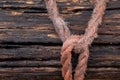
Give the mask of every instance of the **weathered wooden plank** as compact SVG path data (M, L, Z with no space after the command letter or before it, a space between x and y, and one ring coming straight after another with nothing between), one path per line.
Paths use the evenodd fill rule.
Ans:
M59 39L54 30L54 27L50 24L52 24L50 20L49 21L48 16L40 14L22 13L14 13L14 11L1 10L0 15L1 19L0 17L0 39L1 43L6 43L10 42L19 43L24 43L28 42L35 43L61 43L60 39ZM120 42L120 18L119 20L120 16L119 17L120 10L111 10L106 12L106 17L105 15L104 21L102 25L99 30L99 37L93 42L98 43L115 44L119 44ZM88 19L90 18L90 12L88 11L82 11L81 15L72 15L72 17L69 15L66 16L64 15L66 19L67 22L71 24L70 28L73 34L74 33L79 34L83 33L86 27Z
M0 61L0 66L4 68L13 67L61 67L60 61L56 60L40 61L35 60L37 61L34 60L18 60L18 61L13 59L12 61L8 60L10 61L7 61L3 60L5 61Z
M20 79L24 80L28 79L32 80L36 79L35 80L39 79L42 80L40 79L45 80L57 80L55 79L59 80L63 80L61 76L60 69L61 68L54 68L42 67L40 68L34 67L30 68L9 68L3 69L5 68L0 68L0 72L3 72L0 74L0 78L4 79L4 78L9 78L9 79L10 80L14 80L18 79L16 80L22 80ZM86 79L84 80L119 80L120 76L120 69L118 68L88 68L86 74ZM5 79L5 80L9 80L7 79Z
M51 22L48 18L44 4L40 3L40 1L38 0L0 0L0 80L62 80L61 74L60 53L60 48L62 43L56 34L53 27ZM102 26L100 26L98 33L99 33L99 37L94 41L95 45L89 49L91 53L88 62L88 68L86 74L86 80L120 80L120 45L119 47L120 41L120 1L118 0L116 1L110 1L108 4L107 8L106 15L104 18ZM69 27L74 34L79 34L83 33L86 27L88 21L90 17L91 12L93 8L92 4L88 2L85 2L81 4L75 4L64 1L63 2L59 2L58 5L61 14L65 19L71 26ZM110 45L106 45L106 44L110 44ZM105 45L103 44L106 43ZM102 45L97 45L100 44ZM43 45L45 46L40 46Z
M24 43L22 44L27 43L37 43L41 44L46 43L51 43L62 44L61 40L59 39L55 32L54 33L50 31L46 32L45 30L45 32L38 30L19 30L21 29L17 30L13 29L14 30L1 30L0 41L1 44L6 43ZM95 39L94 43L111 44L119 44L120 42L120 35L110 35L104 34L102 35L98 35L100 36L96 39ZM49 33L50 32L52 33Z
M43 14L39 13L35 14L33 13L25 13L15 10L1 10L0 15L1 19L0 17L0 28L15 28L19 27L19 28L23 27L21 28L26 27L24 28L29 27L30 29L32 25L32 29L33 28L40 26L43 26L41 25L46 26L42 24L51 24L51 22L48 17L47 14ZM91 13L91 11L82 11L77 14L70 14L72 13L65 15L67 14L63 14L63 16L66 22L67 22L71 25L82 27L84 28L87 24L88 19L89 20ZM104 27L101 28L103 28L112 27L113 29L116 28L114 29L118 28L119 30L120 14L120 10L109 10L111 11L106 11L106 13L104 17Z
M0 67L6 68L13 67L61 67L61 65L60 61L56 60L52 60L44 61L46 60L41 61L29 60L20 60L12 59L10 62L10 58L8 62L8 60L0 61ZM88 62L88 67L99 67L97 68L104 67L119 67L120 65L120 60L118 59L113 60L109 60L105 59L107 60L102 60L102 58L99 58L101 59L97 58L92 60L90 56L90 58ZM116 58L116 56L111 55L113 56L109 56L107 57L112 57ZM100 59L98 60L96 59Z
M40 46L34 46L30 47L26 46L27 47L21 46L23 47L18 48L20 47L14 48L6 48L8 49L2 48L0 50L0 66L3 67L61 67L60 60L60 48L59 46L55 46L51 47L53 46L48 47ZM93 46L95 47L91 47L90 52L91 53L90 56L88 63L88 66L91 67L119 67L120 65L120 53L119 55L120 50L120 46L101 46L97 47L99 46Z
M14 0L1 0L0 3L0 8L3 8L4 9L6 8L9 9L7 8L12 9L20 8L25 9L31 9L35 8L33 9L37 8L35 9L41 8L45 8L44 3L42 0L37 1L39 0L29 0L31 1L27 0L18 0L20 1L16 0L12 1ZM84 2L77 4L79 3L72 3L72 0L71 1L71 2L68 0L69 1L65 0L57 0L59 8L62 9L66 9L70 10L75 9L84 9L82 10L87 9L92 9L93 8L91 2L88 0L89 1L84 1ZM120 8L120 4L119 6L120 1L118 0L114 1L114 0L110 1L109 1L108 5L108 9L119 8Z

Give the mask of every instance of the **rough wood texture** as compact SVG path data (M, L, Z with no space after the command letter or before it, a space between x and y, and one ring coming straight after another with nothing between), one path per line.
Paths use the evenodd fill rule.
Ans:
M3 46L0 50L1 54L0 59L1 60L0 63L1 68L0 69L0 76L6 79L10 76L10 80L15 80L15 79L19 80L24 78L25 79L29 79L31 77L31 78L31 80L37 79L50 80L60 80L61 78L60 70L61 66L59 61L60 53L59 55L60 50L60 46L50 46L48 47L36 45L28 46L10 45L8 46ZM89 59L87 72L86 75L86 79L91 80L98 80L96 79L103 80L119 80L120 72L119 66L120 66L120 57L119 53L120 51L120 47L118 46L95 46L93 45L90 50L91 54ZM49 78L52 76L54 78ZM13 47L15 48L12 48ZM19 78L20 77L22 78Z
M0 0L0 80L62 80L61 74L60 53L60 49L62 45L62 43L56 34L53 26L47 15L46 10L44 4L37 0ZM104 18L103 23L99 28L99 37L95 40L90 49L90 53L91 53L89 58L88 67L86 74L86 80L120 80L120 4L119 6L120 2L119 0L113 1L115 0L111 0L108 4L106 14ZM58 0L58 4L60 11L61 14L68 23L69 27L74 34L82 34L84 31L87 25L87 21L89 20L93 7L91 3L87 2L85 2L78 4L69 3L69 2L65 0L61 2Z

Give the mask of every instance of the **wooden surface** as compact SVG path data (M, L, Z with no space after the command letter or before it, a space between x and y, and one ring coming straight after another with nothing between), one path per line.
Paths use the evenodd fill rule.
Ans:
M62 44L61 40L58 37L47 14L44 3L40 2L40 0L0 0L0 80L63 80L61 76L60 52L60 51ZM99 32L98 30L99 36L94 41L90 48L90 55L88 63L88 68L86 72L86 76L85 80L120 80L120 1L118 0L112 0L108 3L106 13L104 17L102 25L99 28ZM93 7L92 3L86 2L78 4L70 3L66 1L61 2L58 0L58 6L60 10L61 15L65 20L68 23L69 27L73 34L82 34L87 26L87 23L90 18L90 17Z

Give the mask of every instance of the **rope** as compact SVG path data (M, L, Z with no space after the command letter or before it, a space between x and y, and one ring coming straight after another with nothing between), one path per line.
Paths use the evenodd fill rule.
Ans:
M84 75L87 67L87 63L89 55L89 46L97 36L97 31L98 27L101 23L102 21L102 17L103 17L106 6L106 0L96 0L96 4L92 14L92 16L88 24L88 26L83 35L72 35L71 36L70 31L63 19L60 17L57 7L56 2L53 0L45 0L47 11L48 9L48 13L50 17L50 18L52 21L56 31L63 42L64 42L62 47L61 54L62 71L62 75L64 78L64 80L84 80ZM75 63L72 63L73 59L73 55L77 55L77 58L75 59L77 62L78 63L74 66L73 64Z
M56 31L63 42L69 37L70 37L70 31L63 19L59 16L59 14L56 3L54 0L45 0L46 6L47 9L51 20L52 20L53 23Z

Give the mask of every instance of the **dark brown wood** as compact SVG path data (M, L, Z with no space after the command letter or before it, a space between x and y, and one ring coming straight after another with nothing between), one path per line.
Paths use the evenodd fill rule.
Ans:
M22 80L29 79L31 76L31 80L37 79L50 80L60 80L62 79L60 69L61 69L60 58L59 59L60 55L59 53L60 51L60 46L53 46L47 47L35 45L33 46L27 46L20 45L22 46L17 45L13 45L5 46L1 45L2 47L0 50L1 54L0 59L1 60L0 63L1 68L0 69L0 79L1 77L6 79L10 77L10 80L13 80L18 79L16 80L24 79ZM86 77L87 80L98 80L96 79L103 80L119 80L120 73L119 69L120 59L119 51L120 53L120 47L118 46L92 46L90 50L91 53L88 64L88 69L86 73L87 76ZM52 77L54 78L51 78Z
M60 39L58 37L55 32L51 22L48 18L48 16L42 16L42 14L26 13L18 14L12 10L6 11L8 10L1 10L0 15L1 18L0 23L1 23L0 28L0 41L5 43L6 42L23 43L30 42L35 43L33 42L42 43L61 43ZM120 21L119 16L120 10L109 10L111 11L106 11L106 15L103 23L101 27L100 25L99 33L99 37L93 42L98 43L115 44L119 44L120 42L120 28L119 23ZM90 16L90 11L83 11L81 13L83 14L79 15L74 15L71 17L70 18L70 14L66 16L65 15L66 21L66 22L70 23L70 28L73 33L79 34L83 33L87 25L87 21L89 20ZM119 17L116 17L117 16Z
M41 2L41 0L0 0L0 80L63 80L61 76L60 50L62 45L61 41L56 34L56 33L52 24L52 23L48 17L46 9L44 3ZM110 0L109 4L108 2L106 13L104 17L102 25L99 28L99 32L98 30L99 36L94 41L90 48L90 56L88 62L88 68L86 72L86 76L85 80L120 80L120 1L118 0ZM79 4L74 3L64 0L63 1L57 0L61 15L65 20L68 24L70 29L73 34L82 34L87 26L87 22L89 21L91 13L93 8L93 4L87 1Z
M0 3L0 8L8 8L6 9L10 8L15 9L17 8L20 9L18 8L23 9L32 9L32 10L40 8L45 8L44 2L41 0L37 1L39 0L29 0L31 1L23 0L18 0L20 1L16 0L12 1L14 0L1 0ZM72 3L72 0L71 1L71 2L68 0L56 0L58 3L58 7L59 5L60 9L72 9L70 10L77 9L92 9L93 8L93 4L88 0L86 1L88 2L76 3ZM119 0L115 0L114 2L114 0L110 0L108 3L108 4L107 8L110 9L120 8L120 4L119 6L120 2ZM79 6L81 7L78 7Z
M1 54L0 58L1 62L0 60L0 66L3 67L50 67L48 66L53 67L61 67L60 62L60 46L52 46L48 47L40 46L31 46L33 47L25 46L27 47L22 46L19 48L14 48L14 47L10 49L8 48L9 49L4 48L0 49ZM92 48L91 46L90 52L90 56L88 64L89 67L119 67L120 65L120 57L119 59L120 55L119 53L120 51L120 45L119 47L117 46L93 46Z
M8 79L9 77L9 80L14 80L18 79L16 80L22 80L20 79L24 80L28 79L32 80L36 79L39 80L37 79L50 80L57 80L55 79L59 80L63 80L61 76L61 73L59 68L49 68L51 67L47 68L49 67L33 68L35 67L29 68L25 68L25 67L23 68L8 68L4 69L4 68L2 69L1 67L0 72L1 70L2 74L0 74L0 78ZM120 73L120 69L116 68L89 68L87 69L86 80L119 80Z

